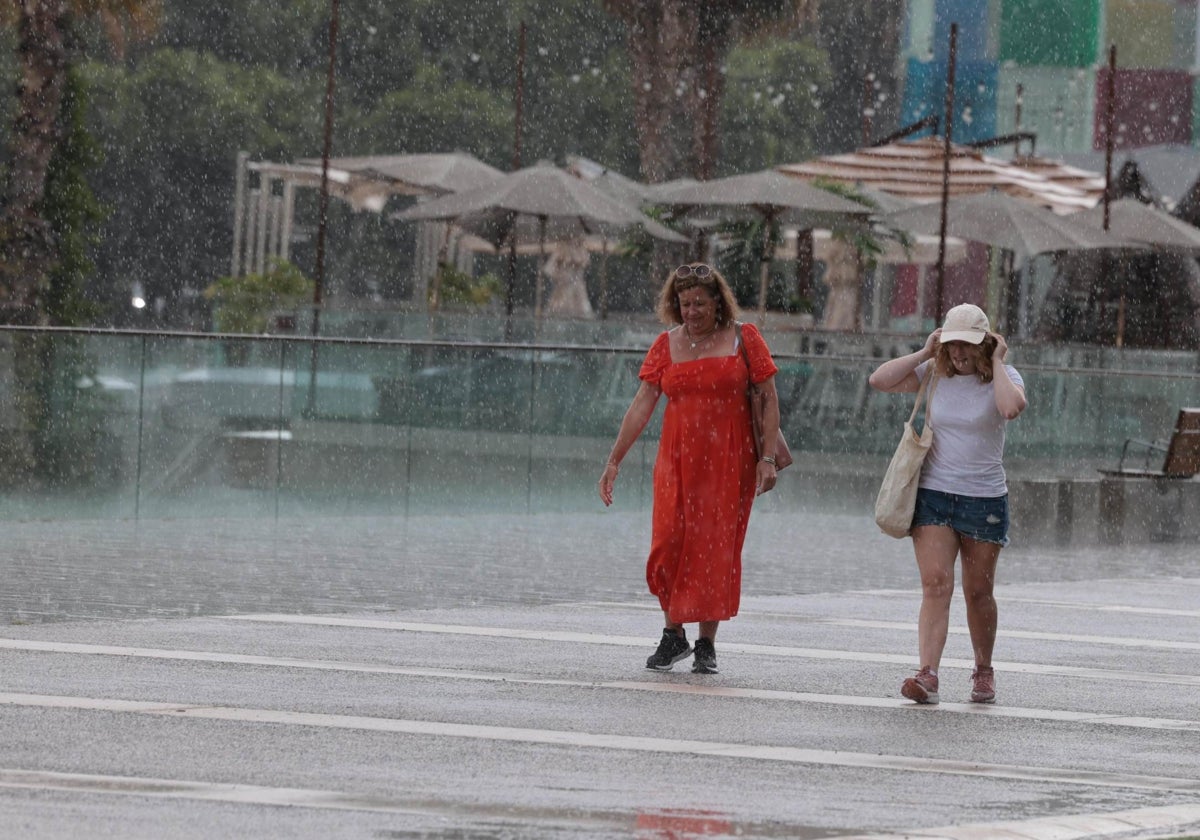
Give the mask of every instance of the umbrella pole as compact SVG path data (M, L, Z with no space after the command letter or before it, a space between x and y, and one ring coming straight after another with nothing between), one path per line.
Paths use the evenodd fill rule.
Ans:
M509 232L509 247L506 296L505 303L506 316L505 333L505 341L511 340L512 336L516 272L517 253L516 246L516 228L515 219Z
M447 221L444 225L444 231L441 245L438 252L436 269L428 301L428 308L430 312L435 312L439 309L440 299L440 290L448 256L451 226Z
M535 320L540 320L543 313L543 279L546 263L545 242L547 217L539 215L539 261L535 277L535 305L534 310Z
M602 255L600 285L599 300L601 320L606 320L608 313L608 275L607 271L608 257L608 241L606 236L602 238Z

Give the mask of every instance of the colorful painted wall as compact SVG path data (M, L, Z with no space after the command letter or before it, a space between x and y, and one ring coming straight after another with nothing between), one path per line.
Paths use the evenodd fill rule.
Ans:
M1194 144L1200 124L1196 106L1196 75L1200 70L1200 34L1197 27L1197 0L910 0L907 5L902 54L902 124L910 124L930 115L943 115L951 23L958 24L953 140L971 142L1019 131L1036 131L1039 154L1081 152L1105 148L1109 47L1116 45L1114 140L1118 149L1170 143Z

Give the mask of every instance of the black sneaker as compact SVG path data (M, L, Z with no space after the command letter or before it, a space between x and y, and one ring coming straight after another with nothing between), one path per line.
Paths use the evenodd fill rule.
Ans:
M686 634L683 630L675 631L669 628L664 628L662 637L656 652L647 659L646 666L649 669L666 671L671 669L675 663L688 656L693 651L686 638Z
M714 642L710 639L700 637L695 644L695 654L692 673L709 674L717 674L718 670Z

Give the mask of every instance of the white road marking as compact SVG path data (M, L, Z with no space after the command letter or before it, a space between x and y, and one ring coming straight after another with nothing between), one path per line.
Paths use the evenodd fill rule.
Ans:
M904 834L885 834L837 835L837 840L946 840L985 840L999 838L1014 840L1071 840L1127 834L1132 831L1143 830L1172 831L1200 822L1200 805L1185 804L1180 805L1132 809L1116 812L1059 816L1026 820L966 824L932 828L906 830Z
M206 782L188 780L0 768L0 789L55 790L74 793L131 796L254 805L425 816L439 813L428 801L416 806L390 798L325 790ZM1077 814L1017 821L995 822L911 830L903 834L831 835L831 840L899 840L906 838L976 840L1000 836L1025 840L1070 840L1125 834L1133 830L1176 830L1200 822L1200 805L1185 804L1092 814ZM629 817L612 813L605 821L624 826ZM581 816L596 817L575 812L572 818L577 821Z
M864 768L902 772L1007 779L1017 781L1200 794L1200 780L1049 767L997 764L896 755L775 746L541 729L220 706L180 704L32 694L0 693L0 705L68 710L103 711L188 719L366 731L419 736L445 737L643 753L679 754L799 764Z
M502 683L520 685L616 690L820 704L867 708L927 710L932 707L917 707L903 700L885 697L824 694L771 689L753 689L728 686L637 680L589 681L538 677L508 672L491 672L399 666L394 665L185 650L94 645L75 643L0 639L0 650L139 658L174 661L378 674L435 679ZM1144 729L1182 731L1200 731L1200 721L999 705L943 702L935 708L942 712Z
M575 643L646 647L646 638L564 631L515 629L470 625L456 625L349 618L332 616L280 614L224 615L227 620L324 626L353 627L384 630ZM1010 672L1073 677L1095 680L1195 686L1200 686L1200 675L1142 672L1032 663L996 662L996 667ZM910 667L914 661L913 655L903 655L829 649L761 645L721 641L720 650L737 653L826 660L882 663ZM947 658L941 661L941 668L974 669L974 661L965 659Z
M999 637L1115 646L1124 647L1200 652L1200 642L1181 641L1128 637L1069 634L1003 629L999 631ZM810 623L867 629L903 630L916 634L918 629L916 623L858 619L815 618ZM969 635L968 627L953 626L948 629L951 634Z
M994 596L998 602L1008 604L1025 604L1083 611L1110 612L1128 614L1190 618L1200 618L1200 610L1175 609L1116 604L1104 604L1009 596L998 593ZM616 602L589 601L558 605L576 608L632 610L661 613L659 605L640 602ZM744 598L741 614L747 617L778 617L802 621L820 620L810 618L796 611L786 612L746 608L747 602L753 603L754 598ZM914 590L852 590L839 595L914 598L914 604L919 604L920 593ZM962 602L962 595L956 591L953 597L956 602Z
M226 784L170 779L54 772L34 770L0 769L0 788L68 791L72 792L132 795L160 798L213 801L234 803L360 811L380 811L389 813L418 814L421 810L382 798L311 789L289 788L276 788L244 784Z

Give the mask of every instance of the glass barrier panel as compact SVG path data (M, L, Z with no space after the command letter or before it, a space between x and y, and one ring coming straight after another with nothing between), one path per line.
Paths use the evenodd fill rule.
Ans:
M402 345L326 344L319 346L314 377L312 344L292 342L283 349L283 369L300 384L284 406L284 435L276 454L274 441L261 441L259 446L278 456L279 516L333 515L395 516L407 514L411 437L405 415L410 396L410 348Z
M296 339L0 329L0 519L247 517L520 513L603 510L595 488L620 423L640 384L637 375L645 351L629 349L335 340L313 343ZM1017 365L1024 377L1031 407L1007 429L1006 465L1011 476L1096 478L1098 469L1115 467L1127 439L1152 468L1161 467L1161 456L1143 444L1168 441L1180 408L1200 405L1200 380L1194 354L1064 346L1023 351ZM776 352L781 420L798 465L781 476L781 491L771 504L868 507L912 406L913 395L876 393L866 381L888 347L878 342L875 356L835 355L809 341L809 352ZM664 399L621 468L614 507L625 510L648 510Z
M534 385L531 469L532 480L531 507L541 512L602 511L597 484L625 413L641 383L637 376L644 354L625 351L559 350L538 353ZM622 464L614 496L614 509L622 510L648 509L651 496L652 468L660 434L664 399L660 399L655 414Z
M0 504L0 519L124 518L134 516L138 442L139 383L137 364L139 340L58 332L14 333L0 335L0 474L4 475Z
M282 427L281 407L295 385L294 377L280 367L281 344L277 341L227 338L216 339L165 336L146 338L146 389L141 440L141 480L139 488L139 516L151 518L221 517L271 517L275 516L276 474L262 441L277 438Z

